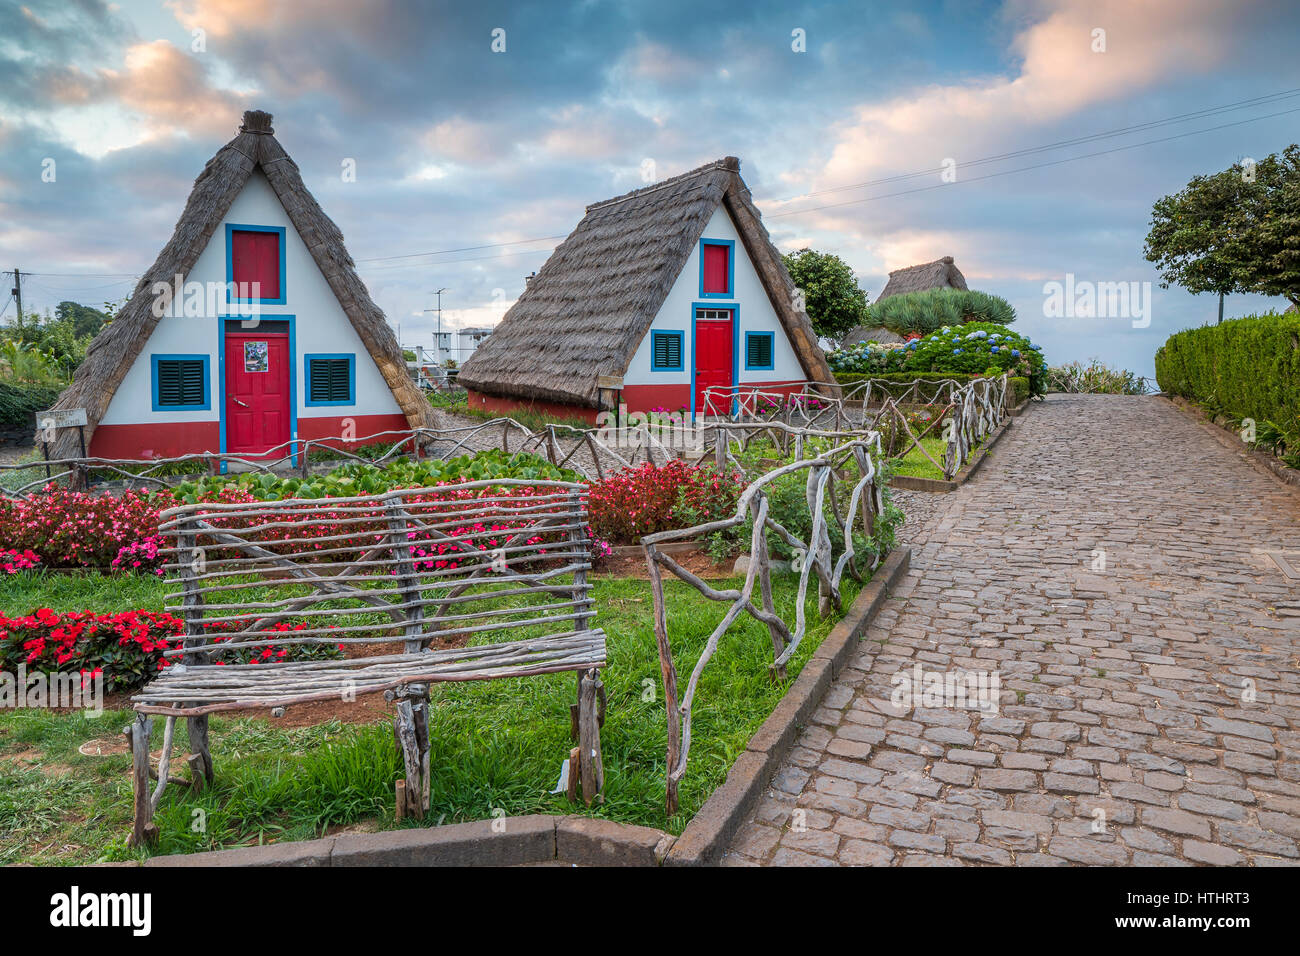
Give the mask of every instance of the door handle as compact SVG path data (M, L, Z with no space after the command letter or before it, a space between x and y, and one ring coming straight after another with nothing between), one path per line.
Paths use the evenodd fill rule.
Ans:
M249 406L245 403L236 397L232 396L233 401L242 407L248 408Z

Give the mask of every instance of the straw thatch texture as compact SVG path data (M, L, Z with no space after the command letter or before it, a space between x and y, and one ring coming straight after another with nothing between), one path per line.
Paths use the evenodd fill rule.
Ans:
M87 445L122 380L161 319L153 315L154 282L172 283L177 274L186 277L246 182L257 168L266 176L291 221L391 389L411 427L432 427L431 408L408 374L397 340L357 273L337 225L324 213L304 184L297 166L274 137L269 112L247 111L238 135L218 151L199 175L172 236L121 311L91 343L71 385L62 394L54 408L86 408L89 424L86 430ZM64 429L51 452L61 458L78 454L77 434ZM224 401L224 396L214 396L214 402Z
M882 326L859 325L845 335L841 343L843 347L861 344L867 342L874 342L882 344L901 344L907 341L905 337Z
M739 174L739 160L728 157L666 181L587 207L587 214L532 280L489 339L467 360L459 375L460 384L488 394L599 407L598 376L624 376L636 351L720 202L729 211L749 256L810 380L834 382L806 314L793 310L793 284Z
M964 277L955 265L952 256L946 256L936 261L912 266L890 272L888 282L876 300L878 302L892 295L921 291L938 287L948 287L964 290L968 288Z

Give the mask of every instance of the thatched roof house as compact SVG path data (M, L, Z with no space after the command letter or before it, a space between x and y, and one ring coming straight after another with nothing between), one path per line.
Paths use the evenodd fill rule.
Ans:
M621 400L633 411L660 408L707 412L704 391L800 387L804 381L834 382L806 313L796 310L792 281L762 222L734 157L727 157L673 178L587 207L586 215L535 276L491 336L464 365L459 376L477 406L504 411L519 405L534 405L555 412L588 416Z
M204 450L254 454L293 439L333 437L350 426L358 439L385 429L431 425L430 405L411 380L394 334L357 273L340 231L308 191L296 166L274 135L268 112L248 111L237 134L204 166L171 236L123 309L90 344L87 356L55 408L86 408L91 453L107 457L165 457ZM61 433L54 452L75 455L78 436L74 431Z
M888 282L876 300L878 302L890 296L936 288L948 287L963 290L968 288L963 275L954 263L953 257L946 256L932 262L915 265L896 270L890 272Z
M845 335L840 344L845 347L871 342L883 344L901 344L907 341L905 337L882 326L861 325L855 328Z

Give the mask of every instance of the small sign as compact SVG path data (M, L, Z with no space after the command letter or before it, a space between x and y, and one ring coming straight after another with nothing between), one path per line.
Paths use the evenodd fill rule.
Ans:
M40 411L36 415L38 427L42 429L52 429L84 426L88 424L87 410L82 408Z
M269 368L269 356L268 341L244 341L244 357L245 373L258 373L267 372Z
M612 376L600 375L597 380L597 387L603 389L610 389L621 390L623 387L623 380L621 376Z

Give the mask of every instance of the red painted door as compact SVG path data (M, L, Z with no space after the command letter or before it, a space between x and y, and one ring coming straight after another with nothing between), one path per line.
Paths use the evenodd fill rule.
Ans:
M733 315L731 310L717 309L698 309L696 313L695 330L695 396L694 407L696 415L729 415L731 408L730 392L724 391L733 385ZM706 401L706 389L715 389Z
M227 336L225 348L225 397L226 451L231 454L260 455L289 441L291 417L289 336L283 334L241 334ZM277 458L289 453L287 447L275 453Z

